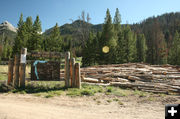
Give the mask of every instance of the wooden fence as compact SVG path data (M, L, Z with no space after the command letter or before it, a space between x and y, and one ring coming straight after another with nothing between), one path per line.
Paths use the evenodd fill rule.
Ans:
M65 56L65 87L70 88L68 87L77 88L81 88L80 63L75 63L75 58L70 57L70 52L65 53L65 55L61 54L63 53L55 52L37 52L27 53L27 48L22 48L21 53L21 55L17 54L16 54L14 59L10 59L8 65L8 79L7 83L8 85L12 85L15 88L25 88L26 70L26 55L28 55L33 57L37 57L54 58L61 58Z

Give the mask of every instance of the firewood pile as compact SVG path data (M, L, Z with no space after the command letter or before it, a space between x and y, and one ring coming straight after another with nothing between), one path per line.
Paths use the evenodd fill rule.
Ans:
M81 68L81 77L83 82L86 82L100 84L108 84L114 86L118 86L124 88L128 88L140 90L148 92L156 93L175 94L180 94L180 67L176 66L168 65L152 65L136 63L129 63L125 64L108 65L92 66L94 67Z

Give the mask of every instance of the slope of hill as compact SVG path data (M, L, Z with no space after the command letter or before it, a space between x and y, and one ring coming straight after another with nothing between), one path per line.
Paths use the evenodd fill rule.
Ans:
M83 25L84 26L88 27L91 31L95 32L102 31L102 24L93 25L93 24L81 21L82 20L77 20L75 21L71 24L65 24L59 27L61 35L71 35L76 32L77 32L78 28ZM44 35L49 35L53 28L51 28L47 30L44 32Z
M130 24L131 27L133 31L137 32L141 32L146 34L145 32L149 29L153 22L154 23L156 20L160 25L161 29L167 38L167 34L168 35L174 36L174 34L176 30L180 32L180 12L173 13L173 12L171 13L166 13L162 15L160 15L156 17L150 17L146 19L139 23L134 24ZM104 24L100 24L94 25L90 23L79 21L81 20L77 20L70 24L65 24L59 27L61 35L72 35L75 31L76 33L78 29L83 23L86 27L87 25L91 31L95 32L102 31L103 25ZM44 35L49 35L52 30L52 27L44 32Z
M158 22L159 26L160 24L161 29L165 35L167 33L165 32L170 32L173 36L176 30L180 32L180 12L175 12L177 13L171 12L173 13L166 13L156 17L152 16L154 17L150 17L146 19L139 23L135 24L132 25L132 29L135 31L145 31L145 29L149 29L147 28L155 22Z

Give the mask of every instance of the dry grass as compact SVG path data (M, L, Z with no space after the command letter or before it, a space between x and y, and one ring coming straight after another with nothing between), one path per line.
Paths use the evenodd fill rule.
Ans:
M8 72L8 65L0 65L0 74L4 74Z
M8 65L0 65L0 74L7 74L8 72ZM29 72L30 74L31 68L28 64L26 67L26 76L29 77L30 77Z

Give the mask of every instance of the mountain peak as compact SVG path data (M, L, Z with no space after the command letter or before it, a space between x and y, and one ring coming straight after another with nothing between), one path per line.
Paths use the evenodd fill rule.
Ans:
M9 30L15 32L17 32L17 28L15 28L12 24L7 21L5 21L1 23L0 26L0 31L3 30Z

